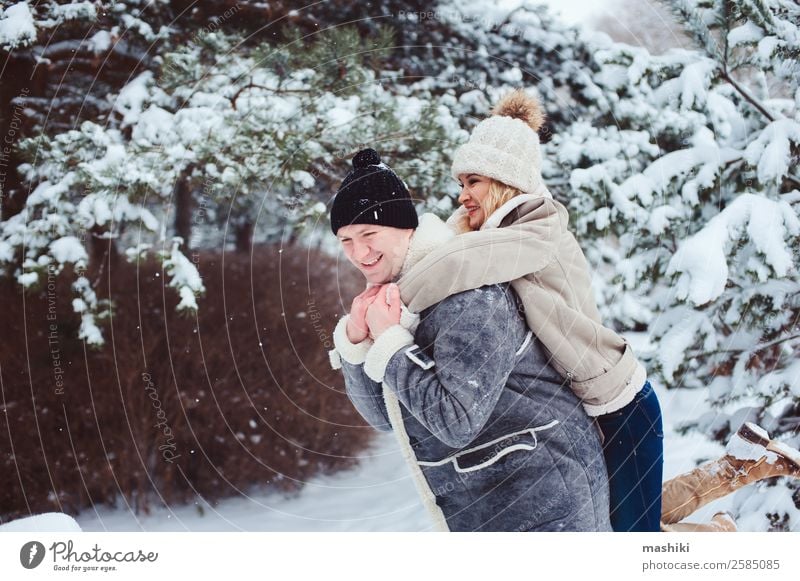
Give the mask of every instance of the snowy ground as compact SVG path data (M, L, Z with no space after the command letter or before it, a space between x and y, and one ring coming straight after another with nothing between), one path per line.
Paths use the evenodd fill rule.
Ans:
M153 512L146 516L101 507L81 514L76 519L84 531L370 531L421 531L431 528L428 516L421 504L393 433L377 432L372 447L363 454L361 466L356 469L310 480L295 498L285 498L276 493L226 499L213 506L202 503Z
M311 480L296 498L286 498L274 493L227 499L214 506L203 503L154 512L149 515L135 515L123 510L100 507L80 514L76 519L84 531L389 531L422 531L431 528L428 516L421 504L393 434L376 432L374 444L363 456L361 466L353 470ZM672 421L692 416L692 407L704 405L702 392L675 391L669 392L656 388L662 404L665 420L665 479L694 467L694 457L714 457L722 453L723 446L709 442L701 436L679 436L671 428ZM692 520L701 521L727 506L731 499L722 499L699 511Z

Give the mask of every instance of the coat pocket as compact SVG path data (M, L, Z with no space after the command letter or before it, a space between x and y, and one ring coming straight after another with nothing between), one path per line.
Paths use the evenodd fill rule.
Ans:
M448 457L438 461L419 461L418 464L425 466L442 466L452 462L454 470L459 473L466 473L476 471L490 466L508 454L519 451L531 451L536 449L538 445L538 433L555 427L560 421L553 420L546 424L525 429L510 433L483 444L462 450Z

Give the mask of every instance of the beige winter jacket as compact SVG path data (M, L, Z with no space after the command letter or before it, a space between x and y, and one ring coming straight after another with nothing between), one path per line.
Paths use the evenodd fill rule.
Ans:
M550 197L545 195L518 195L493 213L480 231L462 233L431 252L401 276L398 282L402 300L411 312L418 313L453 294L487 285L509 281L523 304L528 326L552 355L552 365L570 382L572 390L581 398L588 415L599 416L620 409L632 400L646 382L646 372L626 340L602 324L592 291L588 264L575 238L568 229L568 213L564 206ZM447 221L454 228L461 209Z

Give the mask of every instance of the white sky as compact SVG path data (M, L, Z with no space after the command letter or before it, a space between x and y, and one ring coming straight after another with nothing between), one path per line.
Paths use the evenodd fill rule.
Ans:
M604 13L613 11L617 0L539 0L543 3L548 4L553 12L560 13L562 17L566 22L573 23L585 23L595 17Z

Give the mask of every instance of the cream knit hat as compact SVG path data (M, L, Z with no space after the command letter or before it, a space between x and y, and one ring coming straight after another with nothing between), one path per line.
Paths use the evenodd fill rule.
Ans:
M451 176L457 180L460 174L473 173L492 178L528 194L538 192L542 185L540 144L537 132L544 122L545 116L537 99L528 95L520 88L502 98L492 111L492 116L480 122L473 130L468 141L456 150L451 168Z

